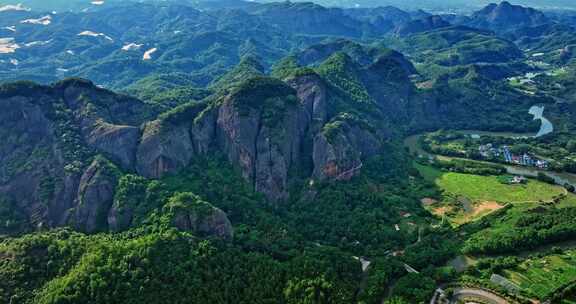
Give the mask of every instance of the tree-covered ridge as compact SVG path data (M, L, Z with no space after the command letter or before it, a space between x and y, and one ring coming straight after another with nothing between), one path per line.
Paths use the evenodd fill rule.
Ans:
M344 94L348 94L350 99L361 104L368 105L373 105L375 102L360 82L360 72L358 69L358 65L354 63L350 57L344 53L339 52L333 55L325 61L324 61L322 65L318 67L318 73L326 78L328 82L340 89Z
M324 280L329 283L328 296L342 303L350 301L353 291L347 284L353 283L356 278L348 277L351 269L357 269L353 260L345 259L336 252L331 253L333 257L321 253L309 253L300 258L281 262L259 253L247 253L222 243L199 240L188 234L184 234L171 230L157 231L135 231L129 234L110 236L100 235L88 237L64 230L32 236L4 244L2 250L10 258L2 260L2 275L22 278L12 281L2 280L2 301L22 303L78 303L82 302L101 303L202 303L233 302L244 303L289 302L292 298L297 299L301 293L310 291L292 285L316 278L315 268L323 269L322 263L338 263L342 268L342 272L332 271L323 274ZM21 291L16 287L26 281L30 282L29 289ZM24 264L16 261L25 256L32 258ZM315 259L320 254L327 256L324 261ZM33 281L28 281L30 277L38 278Z
M264 67L260 63L257 58L247 56L243 58L237 66L217 80L211 86L216 89L224 89L224 88L236 85L248 79L264 75Z
M506 62L518 59L522 57L522 53L516 45L489 32L461 26L453 26L416 34L409 36L401 43L400 48L404 51L413 55L418 62L423 62L429 64L437 64L443 66L448 66L463 65L473 63L493 63ZM429 56L430 52L434 52L434 56Z

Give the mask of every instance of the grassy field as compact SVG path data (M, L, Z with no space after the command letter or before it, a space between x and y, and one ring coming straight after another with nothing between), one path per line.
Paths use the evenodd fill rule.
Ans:
M518 203L527 202L550 201L552 198L565 192L563 188L558 186L554 186L541 182L533 180L529 180L527 184L521 185L510 185L501 183L496 176L483 176L455 173L444 173L440 178L436 180L436 184L447 192L458 195L462 195L475 202L488 201L494 201L504 203Z
M558 255L552 255L540 258L530 259L525 261L513 269L505 270L504 275L510 280L522 288L526 292L535 296L541 300L552 293L557 289L565 284L576 280L576 251L572 250Z
M444 191L443 199L435 204L426 206L431 213L445 217L454 225L458 226L482 217L501 208L508 203L522 206L518 209L524 211L523 207L532 208L543 202L549 202L555 197L566 192L563 187L548 184L534 180L530 180L524 185L510 185L501 183L496 176L483 176L450 172L443 172L433 167L416 164L416 167L424 179L434 183ZM576 206L576 196L571 194L560 203L560 207Z

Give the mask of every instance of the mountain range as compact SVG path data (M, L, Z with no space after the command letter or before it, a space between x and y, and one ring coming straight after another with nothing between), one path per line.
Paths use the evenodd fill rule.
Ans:
M358 6L348 1L303 2L187 1L24 1L0 1L0 217L0 303L311 303L406 304L429 302L435 291L451 282L460 288L470 286L515 303L573 297L569 283L542 296L523 286L512 292L494 285L493 275L504 275L535 258L571 259L557 247L525 259L518 251L569 239L572 234L573 186L556 184L544 168L516 185L509 181L521 179L505 173L512 164L482 158L486 151L506 151L528 157L545 157L555 171L574 170L575 133L576 23L571 11L545 11L508 2L489 4L454 1L384 6L388 1L367 1ZM550 202L541 199L524 203L472 201L458 191L470 186L474 194L502 188L501 196L538 187L537 195L553 195ZM487 254L463 272L452 265L455 257L481 252ZM546 121L555 126L552 134L532 137ZM546 119L534 119L533 109L544 111ZM473 209L497 205L490 213ZM474 181L448 184L447 178ZM471 11L441 9L458 5ZM462 222L448 222L465 212Z
M141 78L157 75L171 75L197 87L203 87L215 81L245 56L253 56L260 58L265 69L269 69L275 61L299 49L305 48L329 39L344 38L366 43L382 38L397 36L415 41L409 35L460 25L500 32L517 30L516 37L503 37L521 41L520 32L533 28L559 24L534 9L527 9L504 2L499 5L491 5L469 17L450 15L434 16L421 12L408 12L389 7L370 9L351 9L327 8L309 3L285 3L253 4L242 8L201 11L184 4L136 4L124 3L120 6L104 7L89 12L41 13L23 10L5 10L0 25L0 65L4 71L0 73L0 79L9 80L27 79L48 83L64 77L85 77L106 88L125 88ZM410 46L421 50L432 46L426 39ZM476 29L462 29L470 36ZM518 56L516 50L503 57ZM404 42L394 40L390 45L397 45ZM570 25L563 23L569 33ZM133 13L139 18L130 18Z

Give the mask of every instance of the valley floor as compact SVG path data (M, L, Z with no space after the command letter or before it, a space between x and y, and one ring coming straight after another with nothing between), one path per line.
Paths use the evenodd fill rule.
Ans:
M430 154L420 147L420 135L407 138L404 142L412 154L418 155L421 159L413 164L423 178L441 189L441 197L422 198L423 207L435 216L450 223L465 239L464 251L472 242L497 239L493 242L509 242L506 237L502 241L497 240L506 235L512 237L519 224L537 213L559 212L576 209L576 195L567 191L564 187L547 183L530 178L521 184L513 184L503 183L503 177L494 175L479 175L467 173L451 172L435 167L433 159L438 158L445 162L460 160L470 161L474 163L490 165L489 163ZM480 269L487 259L494 262L512 258L507 265L501 268L481 270L485 279L481 280L495 287L519 291L523 297L531 299L548 299L576 282L576 244L569 240L564 242L552 241L547 244L520 251L515 250L508 255L499 253L482 254L478 252L468 253L454 259L448 264L465 277L469 275L469 268ZM482 289L456 287L451 289L453 303L478 303L501 304L513 302ZM430 303L442 303L437 301L438 293ZM477 226L483 228L469 228Z

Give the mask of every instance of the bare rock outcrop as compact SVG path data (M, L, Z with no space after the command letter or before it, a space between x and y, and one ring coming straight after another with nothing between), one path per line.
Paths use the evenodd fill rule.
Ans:
M296 90L299 101L311 124L312 132L317 132L326 122L328 118L327 90L326 85L319 75L315 74L310 74L297 77L287 80L287 83Z
M136 163L137 172L148 178L159 178L163 176L167 173L172 173L187 166L194 155L194 151L191 138L190 131L187 125L164 127L161 122L157 120L146 124L144 130L140 145L137 150Z
M313 155L314 165L314 171L313 176L321 180L347 180L359 174L363 166L363 160L374 155L379 151L381 143L379 138L370 130L349 122L337 121L325 127L324 132L317 134L314 140L314 150Z
M77 229L84 232L91 233L108 230L107 216L110 208L113 202L115 190L118 180L116 170L110 162L101 157L97 157L85 171L81 177L76 200L76 206L74 216L74 224Z
M240 168L244 178L252 182L255 190L264 194L270 199L276 201L287 198L288 170L299 162L302 142L309 120L297 98L295 90L279 80L262 78L256 78L247 82L244 87L226 97L223 102L218 112L217 127L218 147L227 155L229 160Z
M140 137L140 130L138 127L130 126L115 125L101 121L97 121L86 137L87 144L93 147L109 156L115 161L119 163L124 169L130 169L134 167L135 163L135 152L139 143Z
M173 226L182 231L189 231L201 236L212 236L227 240L232 239L234 234L232 225L225 212L200 199L201 198L191 193L179 193L172 196L164 208L165 216L169 217Z

